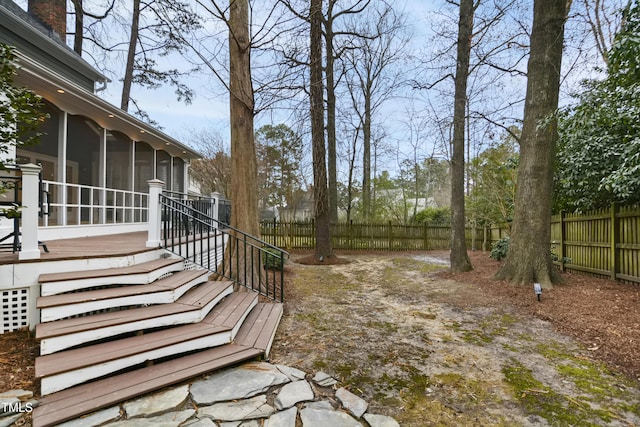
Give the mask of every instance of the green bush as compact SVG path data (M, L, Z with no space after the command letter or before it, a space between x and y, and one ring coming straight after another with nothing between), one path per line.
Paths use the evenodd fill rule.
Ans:
M416 213L414 220L418 223L434 223L438 224L447 223L451 220L450 219L451 212L449 207L436 208L430 207Z
M508 252L510 239L509 237L502 238L492 245L492 247L489 257L498 261L499 261L505 258Z
M281 263L281 252L273 248L265 247L263 249L263 264L265 269L280 269Z

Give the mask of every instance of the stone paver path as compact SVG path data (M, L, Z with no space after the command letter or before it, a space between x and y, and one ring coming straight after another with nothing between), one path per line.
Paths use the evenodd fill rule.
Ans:
M253 362L214 373L207 377L128 401L116 406L95 412L84 417L61 424L62 427L91 427L95 426L128 427L292 427L299 421L303 427L395 427L400 426L393 418L366 412L369 404L345 388L341 388L336 380L322 372L311 375L294 368L262 362ZM10 425L21 417L20 413L5 411L0 406L0 427ZM31 396L27 394L5 395L12 402L26 402ZM36 406L37 402L29 400L29 406ZM11 406L15 409L22 405Z

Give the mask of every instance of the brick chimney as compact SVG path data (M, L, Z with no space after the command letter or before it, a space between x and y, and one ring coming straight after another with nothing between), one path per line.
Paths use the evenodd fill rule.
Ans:
M64 42L66 39L66 0L28 0L28 11L36 16L45 24L51 27L51 29L57 33Z

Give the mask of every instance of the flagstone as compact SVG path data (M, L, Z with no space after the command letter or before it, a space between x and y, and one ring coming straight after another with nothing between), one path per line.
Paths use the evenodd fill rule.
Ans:
M325 427L329 426L334 427L362 427L361 423L352 417L345 413L340 411L305 408L300 413L303 427Z
M288 377L277 369L275 366L267 363L262 362L260 363L251 363L243 365L237 368L228 369L212 375L208 379L200 380L191 385L191 391L192 399L199 405L208 405L219 402L248 398L263 393L273 386L284 384L290 381Z
M278 410L289 408L299 402L308 401L313 400L315 396L308 382L306 381L296 381L284 385L278 394L274 402L275 406Z
M185 385L160 392L144 396L140 398L127 402L123 406L128 417L145 416L152 416L177 407L187 399L189 392L189 386Z
M366 411L368 406L367 402L344 388L339 388L336 392L335 396L340 402L344 408L357 418L361 418Z
M198 417L206 416L214 420L227 421L237 421L248 420L258 418L265 418L273 414L276 410L271 405L267 404L265 395L261 395L239 401L218 403L208 406L202 407L198 409Z

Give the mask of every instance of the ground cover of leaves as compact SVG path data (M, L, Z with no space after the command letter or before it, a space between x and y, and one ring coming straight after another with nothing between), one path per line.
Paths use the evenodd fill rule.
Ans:
M284 317L278 331L271 355L273 361L312 371L322 370L335 376L354 392L370 402L372 412L394 416L404 426L621 426L640 425L640 359L640 288L585 276L565 275L568 283L544 292L541 302L536 301L533 290L492 281L491 277L499 265L482 252L472 252L471 257L476 270L463 274L451 274L440 260L448 258L446 253L398 254L340 254L350 264L332 265L304 265L293 262L288 266L287 300Z

